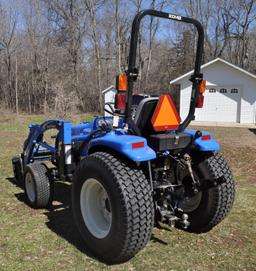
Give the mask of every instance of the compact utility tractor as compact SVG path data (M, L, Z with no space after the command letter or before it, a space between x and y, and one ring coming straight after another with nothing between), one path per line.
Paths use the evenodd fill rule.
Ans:
M220 146L209 132L197 131L186 129L190 122L194 119L195 109L203 106L203 95L206 87L200 69L203 51L204 32L200 23L194 19L154 10L143 10L135 16L132 27L128 65L128 70L117 77L117 93L115 99L115 109L110 106L112 117L97 116L92 121L75 125L63 120L49 120L39 125L29 125L29 134L24 143L23 152L12 160L16 181L23 183L27 202L34 208L44 208L50 205L53 195L55 180L72 181L71 203L75 222L86 247L98 258L108 263L118 263L126 261L131 258L145 246L151 237L153 226L159 226L163 223L194 233L203 233L209 231L226 217L233 205L235 193L235 186L231 171L220 150ZM191 77L192 85L190 108L188 115L182 123L169 94L157 97L147 97L141 100L134 115L131 115L133 91L133 85L138 75L136 64L136 54L140 22L147 15L192 24L197 28L198 39L194 72ZM56 129L55 144L48 144L44 138L45 132L50 129Z

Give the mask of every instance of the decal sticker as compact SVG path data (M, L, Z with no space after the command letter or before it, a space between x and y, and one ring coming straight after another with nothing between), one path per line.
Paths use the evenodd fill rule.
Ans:
M70 165L72 162L71 149L71 145L65 145L65 164Z
M181 16L172 14L169 14L169 18L172 19L176 20L180 20L183 18Z

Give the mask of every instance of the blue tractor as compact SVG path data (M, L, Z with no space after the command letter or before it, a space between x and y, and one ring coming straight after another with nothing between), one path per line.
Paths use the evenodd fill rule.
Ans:
M202 107L205 84L200 69L203 51L204 32L200 23L194 19L154 10L143 10L135 16L132 27L128 65L128 70L117 78L117 93L115 99L115 108L109 105L111 116L107 117L102 116L96 117L90 122L74 125L64 120L49 120L39 125L29 125L29 134L24 144L22 153L12 159L14 174L17 181L23 184L28 204L34 208L45 208L51 205L55 180L72 181L72 208L75 222L86 247L96 256L105 262L116 263L127 261L143 248L151 238L153 226L159 226L163 223L194 233L208 232L226 217L233 205L235 193L235 185L231 170L220 151L220 146L209 132L195 131L186 129L194 116L196 107ZM162 95L158 97L146 97L141 100L134 114L132 114L133 85L138 75L136 64L137 43L141 19L147 15L192 24L197 28L198 40L194 72L191 77L192 87L189 114L182 123L169 95ZM50 129L56 129L55 144L48 144L44 138L45 132Z

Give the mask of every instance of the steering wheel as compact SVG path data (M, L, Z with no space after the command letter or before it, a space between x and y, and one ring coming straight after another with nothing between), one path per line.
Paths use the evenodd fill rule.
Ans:
M106 103L105 103L104 107L104 111L110 114L110 115L114 115L115 110L113 106L115 104L112 102L108 102ZM106 109L106 106L108 106L110 110Z

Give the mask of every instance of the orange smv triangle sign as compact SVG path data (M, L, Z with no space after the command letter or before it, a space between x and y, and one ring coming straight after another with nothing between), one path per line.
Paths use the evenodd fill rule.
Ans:
M161 95L151 120L154 130L158 132L159 131L173 130L177 129L179 125L181 120L179 115L178 114L174 104L169 95Z

